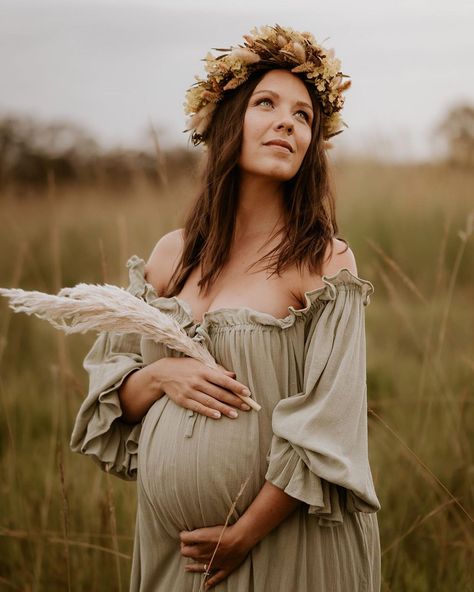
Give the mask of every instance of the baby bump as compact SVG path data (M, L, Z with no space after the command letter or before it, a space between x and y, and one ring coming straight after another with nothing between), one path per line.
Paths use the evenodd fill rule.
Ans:
M231 419L224 416L216 420L197 414L191 415L190 411L179 406L165 396L153 405L144 421L138 450L139 476L138 486L143 488L159 519L171 534L176 530L191 529L224 523L234 501L245 482L249 478L228 523L235 522L257 495L263 484L266 467L262 465L262 455L260 450L257 412L240 413L237 419Z

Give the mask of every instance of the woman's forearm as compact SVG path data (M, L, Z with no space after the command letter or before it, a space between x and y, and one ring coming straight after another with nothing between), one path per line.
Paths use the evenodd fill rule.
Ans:
M164 392L161 388L158 378L157 366L157 362L153 363L135 371L128 375L118 390L118 394L122 410L122 419L128 423L138 423L142 419L154 402L163 396Z
M268 533L276 527L298 507L303 502L290 496L267 480L264 485L252 503L241 517L232 527L241 539L245 546L251 548L267 535Z

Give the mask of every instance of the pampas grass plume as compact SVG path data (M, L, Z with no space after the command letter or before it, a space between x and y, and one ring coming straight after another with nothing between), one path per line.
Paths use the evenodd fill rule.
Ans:
M189 337L175 320L124 289L109 284L99 285L81 283L71 288L64 288L56 295L50 295L42 292L0 288L0 295L9 299L9 305L14 311L36 316L51 323L54 327L63 331L67 334L106 331L122 334L137 333L202 362L214 370L219 367L206 348ZM239 395L241 399L257 411L262 407L250 397Z

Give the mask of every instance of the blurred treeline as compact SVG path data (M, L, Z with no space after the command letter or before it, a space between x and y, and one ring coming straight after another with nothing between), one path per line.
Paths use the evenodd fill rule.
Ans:
M104 149L88 131L73 122L65 121L41 122L30 117L5 116L0 118L0 189L13 188L20 192L37 191L47 187L49 178L53 175L57 185L91 186L109 188L124 188L140 178L159 186L165 186L168 182L181 175L183 171L195 167L197 162L196 151L180 147L165 150L161 148L156 130L150 125L148 148L136 149L120 148ZM445 148L442 159L446 164L464 168L474 167L474 105L460 104L451 108L433 130L435 136L441 139Z
M29 116L5 116L0 119L0 191L12 187L20 194L40 191L48 186L48 179L53 175L57 185L63 186L70 185L87 187L125 188L140 178L159 186L165 185L171 180L196 164L196 152L180 147L165 150L161 149L156 130L150 125L149 132L150 148L137 149L123 148L104 149L88 131L73 122L63 121L41 122Z

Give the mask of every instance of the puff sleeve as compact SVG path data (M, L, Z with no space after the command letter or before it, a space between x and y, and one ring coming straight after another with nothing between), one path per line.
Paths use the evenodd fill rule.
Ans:
M89 376L89 390L76 416L70 443L71 450L89 456L105 471L127 480L136 480L138 442L142 423L129 424L121 420L122 411L118 394L118 389L130 373L144 366L140 347L141 337L137 334L121 335L103 331L98 337L83 361L83 365ZM130 284L126 290L140 298L145 298L147 286L143 280L143 261L134 255L127 263L130 275Z
M343 521L343 503L348 511L375 512L381 508L374 489L368 456L366 366L365 307L370 301L369 294L374 291L372 284L366 280L361 280L344 269L327 282L322 295L323 304L308 320L304 350L304 371L302 391L279 401L272 413L272 443L266 459L269 463L265 478L290 495L308 504L308 512L317 516L321 525L332 526Z

